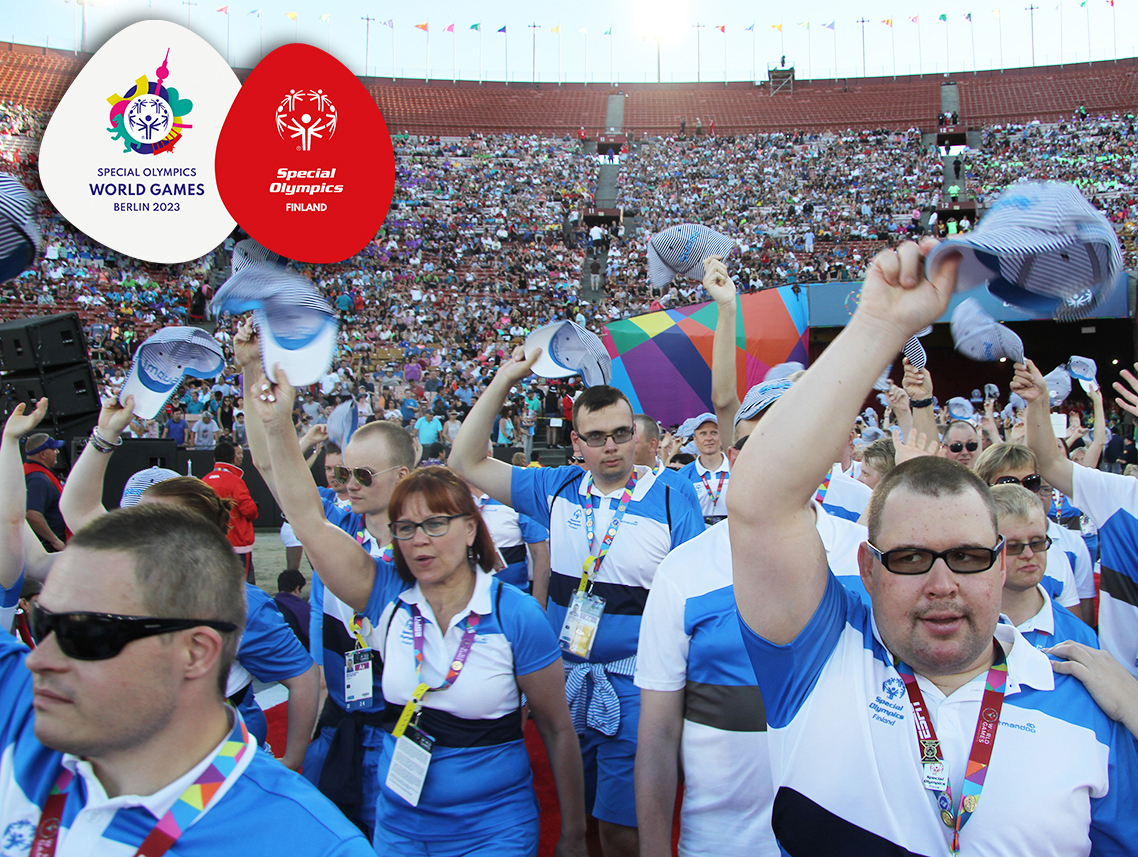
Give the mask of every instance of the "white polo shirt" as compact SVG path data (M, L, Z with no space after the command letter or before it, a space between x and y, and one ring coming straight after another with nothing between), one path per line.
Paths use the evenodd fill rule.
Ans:
M727 516L726 496L730 478L730 466L726 455L721 453L721 461L713 470L704 466L700 457L679 469L678 474L692 484L700 502L701 510L704 516Z

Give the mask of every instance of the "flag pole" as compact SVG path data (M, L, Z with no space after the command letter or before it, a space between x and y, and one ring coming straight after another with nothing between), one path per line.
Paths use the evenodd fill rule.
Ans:
M425 61L426 65L425 70L425 82L430 82L429 55L429 42L430 38L429 23L429 17L428 19L428 25L426 30L425 57Z

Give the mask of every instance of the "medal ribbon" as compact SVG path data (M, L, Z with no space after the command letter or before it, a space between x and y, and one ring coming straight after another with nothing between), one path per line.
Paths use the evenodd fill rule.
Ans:
M207 767L184 792L150 832L135 853L135 857L162 857L196 820L210 808L225 782L230 777L249 748L248 732L240 716L236 716L236 723L228 738ZM74 777L72 772L66 769L61 772L46 801L30 852L28 857L54 857L62 814L67 798L67 791Z
M442 684L433 688L421 680L425 645L423 629L424 619L417 605L413 604L409 606L412 614L412 631L416 673L419 683L400 715L392 734L396 738L402 737L412 717L420 709L422 700L428 692L444 690L453 684L459 675L466 661L475 639L475 632L481 618L479 614L473 611L464 619L464 632L453 660Z
M894 664L902 678L912 706L922 766L938 762L944 768L945 784L944 790L925 786L936 793L942 821L953 831L951 853L956 856L960 850L960 831L977 807L993 748L1006 688L1007 674L1006 654L997 641L993 640L995 651L994 661L988 672L977 724L966 770L959 808L954 810L951 785L941 747L915 676L909 666L899 661Z
M831 481L831 474L829 471L817 490L815 499L819 504L823 504Z
M594 510L598 499L591 493L593 478L591 473L586 476L585 489L587 500L585 507L585 524L590 553L583 565L583 569L578 592L585 592L590 582L590 573L596 574L615 537L634 492L637 480L637 470L633 469L620 499L614 516L596 554L592 554L592 548L595 538L595 529Z
M713 509L718 502L721 495L725 480L727 476L727 471L721 471L719 474L719 480L717 489L713 492L706 472L701 474L701 478L707 494L711 500Z

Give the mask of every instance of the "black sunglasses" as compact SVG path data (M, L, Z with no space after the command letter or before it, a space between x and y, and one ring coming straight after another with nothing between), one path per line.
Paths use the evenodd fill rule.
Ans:
M975 441L970 441L965 443L959 442L954 442L947 445L949 450L954 453L960 453L963 449L967 449L970 452L975 452L978 448L979 444Z
M237 626L232 623L208 620L126 616L88 612L54 613L33 602L29 612L29 629L33 639L39 645L49 634L54 633L60 649L69 658L87 661L105 660L117 656L129 642L151 636L203 626L227 633L237 631Z
M1036 473L1026 476L1021 480L1011 476L1004 476L997 479L995 485L1010 484L1015 484L1019 485L1033 493L1038 493L1042 486L1042 479L1041 475Z
M1005 539L1001 536L995 547L990 549L979 547L958 547L939 552L922 548L904 547L883 552L867 541L866 544L872 555L891 573L905 575L918 575L928 573L937 559L943 559L952 572L963 574L972 574L986 571L994 565L1004 547Z

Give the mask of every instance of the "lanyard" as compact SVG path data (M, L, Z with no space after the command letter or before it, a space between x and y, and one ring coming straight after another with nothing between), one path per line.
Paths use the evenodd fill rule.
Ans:
M410 605L412 615L412 631L416 673L419 683L403 710L392 733L395 738L402 737L413 715L418 713L423 699L428 692L445 690L455 682L463 667L474 642L476 629L480 621L480 615L472 611L464 621L464 633L446 676L442 684L434 688L422 681L422 672L425 645L423 629L424 620L417 605Z
M349 627L350 631L356 642L356 649L364 649L368 648L364 635L370 633L371 629L371 625L367 617L355 612L350 620Z
M228 738L208 766L184 792L150 832L135 853L135 857L160 857L170 849L186 829L211 807L225 780L231 776L248 749L248 732L240 716L236 716L236 723ZM73 771L64 769L57 779L45 803L28 857L54 857L60 825L69 787L74 778Z
M959 807L955 809L943 753L914 674L906 664L898 661L895 665L902 678L912 706L922 764L927 774L930 766L939 765L943 773L943 788L925 787L936 792L942 820L953 832L951 852L954 856L960 852L960 831L977 807L993 748L1006 688L1007 672L1006 656L998 641L993 640L995 651L994 661L988 672L977 724L966 770Z
M594 575L598 572L602 561L610 548L635 490L637 478L637 470L633 469L621 497L615 514L602 540L599 551L594 555L591 550L595 539L595 529L594 510L598 499L591 493L593 478L591 472L586 476L585 489L587 500L585 507L585 524L590 553L583 565L583 569L578 591L583 593L590 586L590 571Z
M701 474L702 481L708 496L711 500L713 509L717 505L722 493L723 486L727 475L726 471L719 472L719 481L716 490L713 492L706 472Z
M817 490L815 499L819 504L823 504L831 481L831 474L829 471Z

